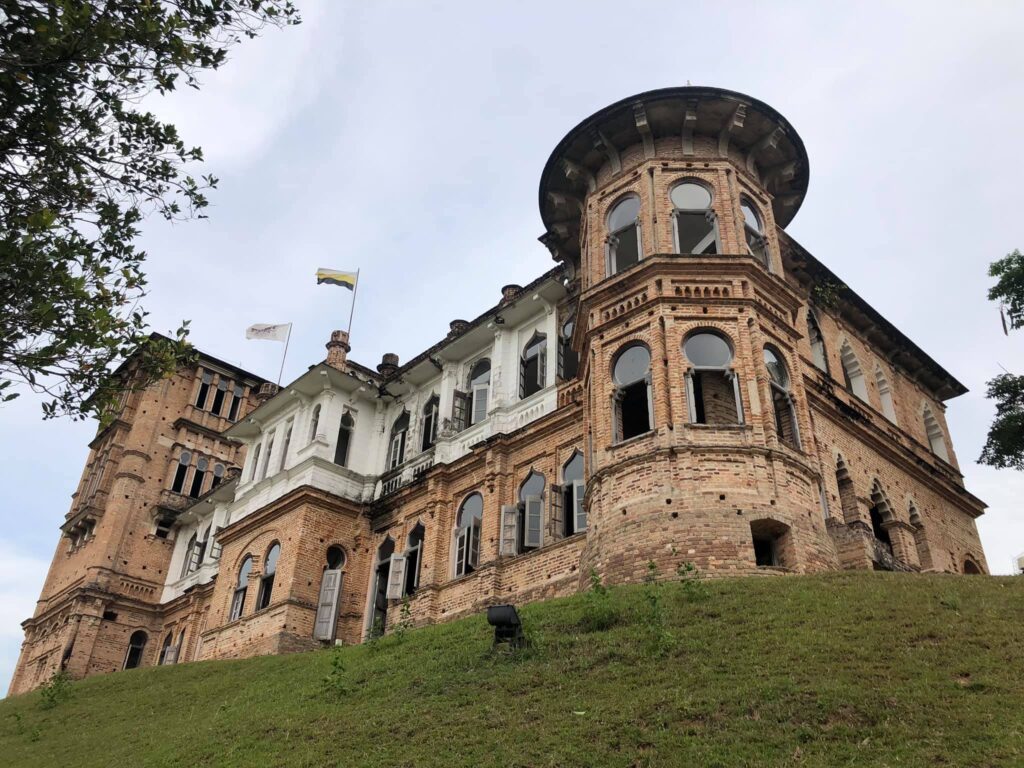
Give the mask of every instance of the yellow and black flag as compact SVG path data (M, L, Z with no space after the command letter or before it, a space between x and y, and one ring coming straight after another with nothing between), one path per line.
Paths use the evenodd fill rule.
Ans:
M345 287L351 290L355 291L358 278L358 272L354 273L323 268L319 268L316 273L317 285L325 283Z

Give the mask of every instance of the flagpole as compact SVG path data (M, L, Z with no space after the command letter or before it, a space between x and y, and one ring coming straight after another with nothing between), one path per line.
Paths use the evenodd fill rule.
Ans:
M277 383L278 387L280 386L281 379L283 375L283 370L290 340L290 336L292 328L292 323L289 323L289 329L283 354L282 359L279 375Z
M350 316L348 324L348 329L345 333L350 336L352 321L354 313L354 309L358 287L360 270L357 268L355 285L353 288L353 297L350 312Z

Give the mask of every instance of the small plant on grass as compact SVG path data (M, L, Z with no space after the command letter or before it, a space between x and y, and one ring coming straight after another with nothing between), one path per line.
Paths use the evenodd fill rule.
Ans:
M674 645L675 639L671 632L666 628L665 614L662 598L662 586L658 579L657 565L649 560L644 578L644 584L645 614L642 618L647 634L645 649L649 656L662 656L669 652Z
M585 593L581 623L582 628L587 632L602 631L609 629L620 621L620 614L618 609L612 605L609 590L603 583L596 571L592 568L590 572L590 589Z
M339 698L347 695L350 691L347 672L344 662L342 646L336 645L331 649L330 669L322 682L322 688L326 694Z
M66 671L62 670L53 675L50 679L41 689L41 695L40 708L46 710L52 709L62 702L68 697L71 682L71 678Z
M676 573L682 588L684 597L689 601L694 602L707 599L709 594L703 575L694 563L688 561L680 564L677 568Z
M399 620L394 629L393 634L399 643L403 642L407 633L413 626L410 603L408 595L403 595Z
M382 616L376 616L373 621L366 638L366 645L371 652L378 648L379 642L384 635L384 622Z

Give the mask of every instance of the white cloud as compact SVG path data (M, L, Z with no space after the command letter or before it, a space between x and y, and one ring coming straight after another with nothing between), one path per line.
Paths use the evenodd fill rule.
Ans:
M17 661L23 636L20 623L33 615L37 599L43 585L49 565L49 560L25 554L14 540L0 539L0 696L5 693Z

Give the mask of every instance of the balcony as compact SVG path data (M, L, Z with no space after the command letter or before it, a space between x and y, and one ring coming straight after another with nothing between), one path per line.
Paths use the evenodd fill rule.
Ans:
M409 484L417 482L422 479L433 466L435 460L433 447L381 476L381 490L378 498L383 498L392 494Z

